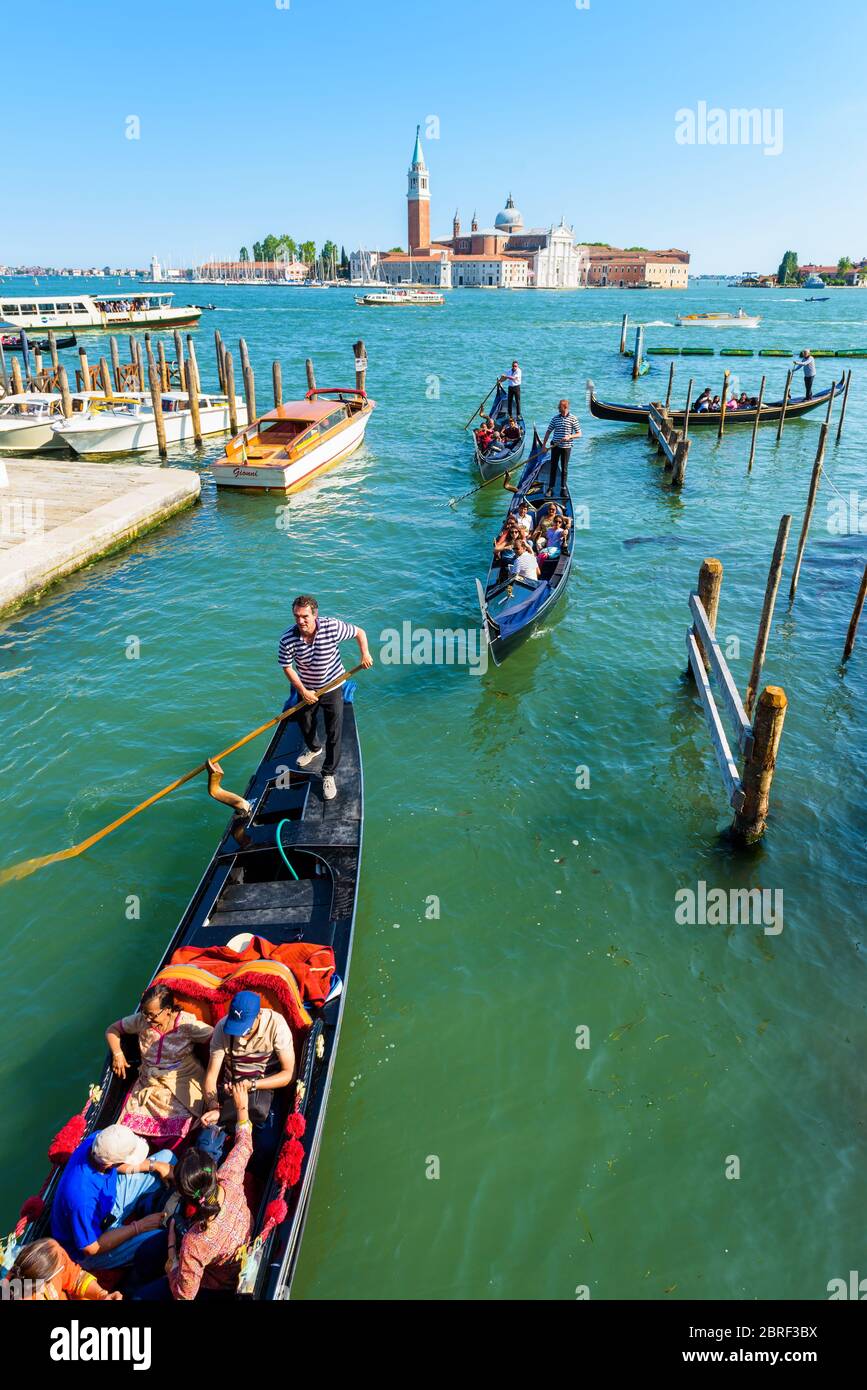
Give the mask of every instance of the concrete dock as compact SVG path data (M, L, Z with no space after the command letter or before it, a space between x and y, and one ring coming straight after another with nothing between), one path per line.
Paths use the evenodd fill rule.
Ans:
M0 458L0 613L37 596L51 584L126 544L197 501L201 488L199 474L191 470L48 459Z

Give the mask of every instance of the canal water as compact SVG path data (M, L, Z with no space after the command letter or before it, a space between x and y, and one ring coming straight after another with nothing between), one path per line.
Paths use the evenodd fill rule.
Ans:
M353 341L366 340L375 410L365 450L278 510L277 499L216 493L208 466L219 440L171 459L202 472L202 504L0 623L0 840L7 863L71 845L278 709L286 692L275 649L297 591L366 628L378 656L391 630L472 629L479 619L474 589L506 498L496 485L449 506L474 484L466 422L498 372L521 360L526 418L544 427L565 393L585 429L570 469L575 503L589 509L567 598L554 618L499 669L380 662L361 678L358 705L366 778L365 858L347 1014L295 1293L300 1298L571 1299L585 1287L593 1299L827 1298L826 1285L863 1261L865 753L866 631L845 673L839 661L867 547L852 491L866 514L867 362L819 361L819 388L846 365L854 375L843 441L829 456L795 604L786 597L821 417L761 431L753 474L747 475L749 431L694 436L683 494L672 495L642 432L589 419L583 392L590 376L602 397L636 402L665 394L667 358L636 384L617 350L622 312L646 323L648 344L863 348L866 296L834 289L820 305L795 292L752 292L697 285L686 293L451 293L445 308L393 312L358 308L350 291L193 286L191 299L215 303L196 334L204 384L215 384L212 331L248 341L260 404L269 398L271 359L280 357L286 398L302 394L308 354L321 385L353 383ZM4 1025L0 1039L2 1229L42 1179L47 1143L101 1073L104 1026L133 1007L226 822L196 782L80 857L0 890ZM785 687L789 702L767 836L755 852L734 851L722 835L730 818L695 691L683 680L689 592L706 555L725 565L719 624L739 687L745 688L777 523L785 511L795 519L763 680ZM783 895L773 926L681 924L676 906L701 883L724 890L757 887ZM718 391L727 359L750 394L768 372L767 399L782 395L786 359L678 358L674 400L683 399L689 375ZM674 328L677 309L737 309L764 315L758 332ZM242 787L256 760L252 746L227 761L227 785Z

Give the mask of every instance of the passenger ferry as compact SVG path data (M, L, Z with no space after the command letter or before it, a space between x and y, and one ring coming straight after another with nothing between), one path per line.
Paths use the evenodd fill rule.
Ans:
M371 292L362 296L356 296L356 303L363 306L374 307L421 305L443 305L445 301L442 293L432 290L417 288L402 288L394 287Z
M124 294L119 293L93 296L84 294L57 294L50 297L0 297L0 321L29 332L61 329L90 330L196 325L203 311L195 306L173 306L173 292Z

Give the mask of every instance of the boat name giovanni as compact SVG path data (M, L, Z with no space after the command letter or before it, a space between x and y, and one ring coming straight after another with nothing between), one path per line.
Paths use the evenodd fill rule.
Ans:
M411 621L405 619L400 628L386 628L380 634L380 662L385 665L455 665L468 666L473 675L482 675L487 671L488 659L487 644L480 629L431 629L414 627Z

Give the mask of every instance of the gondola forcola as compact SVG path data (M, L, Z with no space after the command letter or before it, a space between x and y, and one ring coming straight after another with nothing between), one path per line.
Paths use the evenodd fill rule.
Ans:
M551 457L534 428L533 445L522 472L509 509L510 514L515 513L522 502L526 501L534 512L534 519L553 500L570 520L569 534L559 556L543 563L543 576L535 582L519 577L500 579L500 564L492 561L485 585L476 580L484 630L494 664L499 666L508 654L523 641L564 595L572 563L574 539L574 512L568 484L563 485L559 469L552 495L546 492Z
M602 401L596 396L593 382L588 380L587 387L589 409L593 416L606 421L647 426L649 419L649 405L642 406ZM838 382L808 399L804 397L791 397L785 404L785 419L787 423L806 414L823 405L827 406L830 396L843 394L845 375ZM755 423L757 412L755 408L740 408L735 411L727 409L725 423L727 428L734 425ZM720 411L698 411L690 409L688 426L719 426ZM762 403L759 424L778 422L784 407L784 400ZM671 409L668 415L675 426L683 426L685 413L683 409Z
M348 672L326 688L345 683L340 797L325 800L319 772L297 769L296 760L304 745L299 727L290 720L298 704L247 737L277 724L266 752L241 797L220 789L221 768L210 759L210 792L236 811L154 972L143 980L168 985L180 1006L212 1025L225 1015L234 994L244 989L258 994L263 1005L282 1014L292 1032L298 1067L290 1085L270 1092L282 1139L274 1163L247 1188L253 1218L250 1242L238 1252L241 1272L236 1298L264 1301L288 1299L308 1211L344 1008L354 931L363 826L363 775L353 699L355 684ZM49 1149L53 1169L39 1193L25 1202L13 1238L20 1246L49 1233L51 1208L64 1155L84 1137L117 1121L135 1076L133 1053L128 1054L129 1076L115 1076L109 1058L84 1110L63 1129Z

